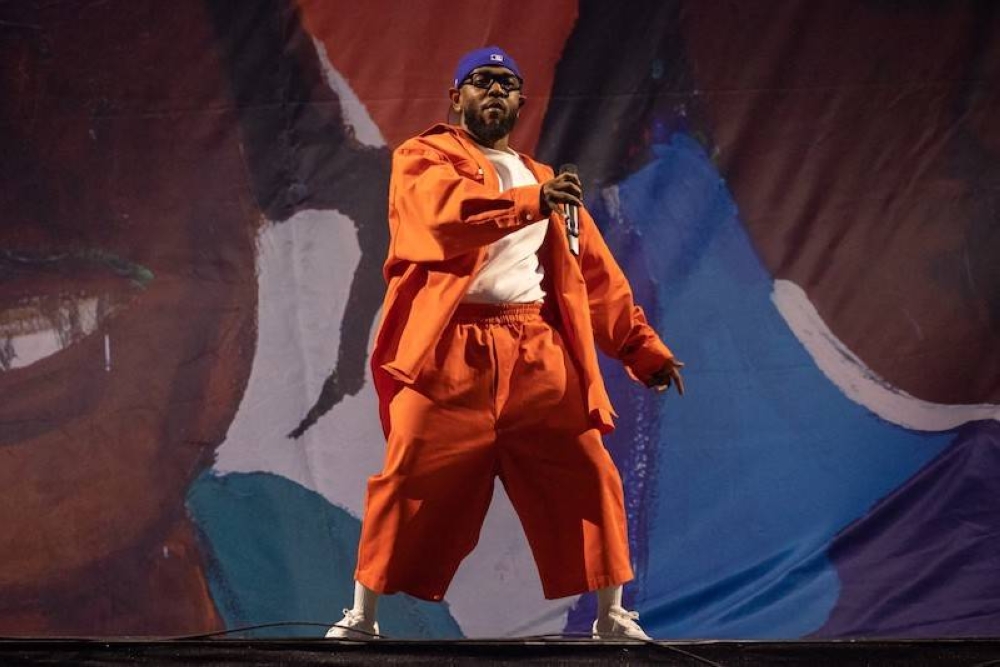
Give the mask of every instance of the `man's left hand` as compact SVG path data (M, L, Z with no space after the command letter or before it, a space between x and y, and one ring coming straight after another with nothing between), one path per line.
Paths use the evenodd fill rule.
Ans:
M669 389L672 383L676 386L677 390L680 395L684 395L684 385L680 370L684 366L683 362L672 359L666 363L662 369L650 377L646 385L659 392L663 392Z

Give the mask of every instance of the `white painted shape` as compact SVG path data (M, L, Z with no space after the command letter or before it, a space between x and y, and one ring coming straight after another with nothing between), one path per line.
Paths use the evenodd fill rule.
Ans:
M9 368L23 368L62 350L63 344L54 328L48 328L27 334L11 336L9 340L13 353Z
M356 139L364 145L375 147L383 147L387 144L382 134L365 107L341 73L331 64L325 46L320 40L313 38L313 42L316 49L327 84L338 96L340 106L345 121L352 130Z
M337 211L305 210L284 222L265 226L258 236L258 334L253 366L246 391L222 446L218 449L215 470L220 473L265 471L278 474L317 492L358 517L362 511L365 479L380 468L384 446L374 394L369 381L357 396L347 398L296 441L287 437L318 398L322 384L336 363L342 322L350 285L360 257L353 221Z
M88 298L76 298L72 304L67 304L63 309L67 317L71 318L75 315L77 322L78 330L76 333L81 336L90 334L96 330L99 322L98 300L95 296Z
M782 317L824 374L851 400L865 407L887 421L909 429L934 432L951 430L967 422L987 419L1000 420L1000 406L993 404L939 404L921 400L892 385L878 375L837 338L824 321L804 291L796 284L787 280L775 280L772 299Z

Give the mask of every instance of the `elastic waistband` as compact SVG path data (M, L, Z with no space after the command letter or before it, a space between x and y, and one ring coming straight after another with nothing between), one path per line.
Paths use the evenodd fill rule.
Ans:
M460 303L451 320L457 323L510 324L541 320L552 321L548 314L549 309L541 302L533 303L500 303L496 304L476 303Z

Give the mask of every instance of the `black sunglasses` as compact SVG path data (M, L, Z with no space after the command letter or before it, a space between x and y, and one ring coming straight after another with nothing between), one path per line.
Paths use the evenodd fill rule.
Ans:
M494 83L498 83L505 93L509 93L521 90L521 82L519 78L512 74L480 72L475 72L462 81L462 85L469 84L479 89L486 90L491 89Z

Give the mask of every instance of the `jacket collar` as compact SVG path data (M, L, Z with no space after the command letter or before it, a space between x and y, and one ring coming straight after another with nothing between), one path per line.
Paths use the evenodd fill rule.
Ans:
M469 155L481 168L492 170L492 165L481 149L480 144L465 130L459 126L445 123L437 123L420 133L419 137L427 137L442 134L448 134L455 138L463 147ZM521 158L536 177L541 182L542 176L537 167L538 163L531 157L518 151L514 152Z

